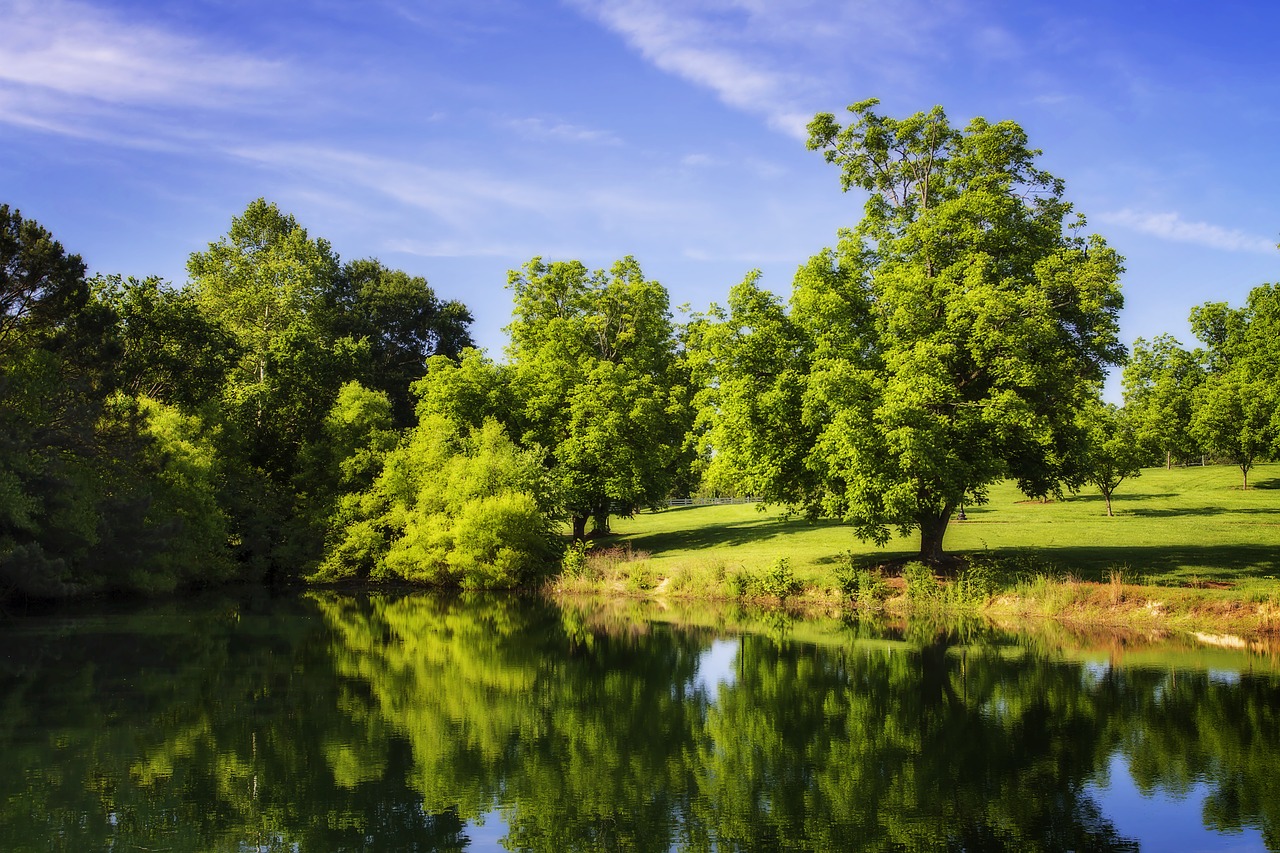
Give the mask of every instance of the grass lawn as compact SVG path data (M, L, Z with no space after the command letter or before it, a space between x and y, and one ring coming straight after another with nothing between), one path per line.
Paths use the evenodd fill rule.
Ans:
M1126 582L1160 586L1231 585L1237 594L1271 595L1280 587L1280 462L1256 466L1250 473L1250 489L1242 492L1240 471L1231 466L1144 470L1139 478L1124 482L1112 499L1116 517L1107 517L1101 497L1091 487L1062 501L1030 502L1009 482L995 485L985 506L966 507L967 521L952 521L943 546L952 554L992 553L999 556L1023 558L1028 565L1084 580L1109 581L1118 571ZM764 570L780 557L787 557L796 576L808 586L830 586L849 551L868 563L886 563L912 556L918 549L918 536L892 539L883 549L860 541L841 523L788 519L774 507L762 512L748 505L673 508L615 520L609 544L648 554L644 561L659 578L681 573L695 576Z

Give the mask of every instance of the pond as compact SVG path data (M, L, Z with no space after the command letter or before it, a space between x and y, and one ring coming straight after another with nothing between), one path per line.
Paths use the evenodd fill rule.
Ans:
M1280 677L1269 653L1168 642L1154 647L1120 636L1083 637L1050 625L1024 636L977 624L807 621L714 608L671 609L625 602L560 606L539 599L319 594L274 597L258 593L125 608L3 614L0 626L0 850L310 851L475 850L1280 850Z

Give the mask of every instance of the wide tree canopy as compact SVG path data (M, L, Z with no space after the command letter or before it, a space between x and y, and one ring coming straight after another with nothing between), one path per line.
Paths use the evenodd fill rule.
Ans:
M788 414L741 416L722 399L718 405L739 425L732 438L771 458L757 459L751 470L786 482L772 493L808 510L846 519L862 537L884 543L892 528L921 531L921 559L943 561L943 537L952 512L963 501L980 502L989 483L1009 475L1034 494L1067 474L1068 456L1079 444L1074 412L1094 395L1107 367L1124 358L1117 327L1122 259L1098 236L1084 236L1059 179L1036 166L1037 155L1018 124L975 119L962 129L952 126L941 107L900 120L879 115L871 99L851 106L854 122L842 128L831 114L820 114L809 124L809 144L840 170L842 188L869 192L862 221L796 273L789 316L783 316L747 282L736 292L727 321L733 344L717 362L721 389L756 383L777 406L800 406L790 444L760 431L775 428Z

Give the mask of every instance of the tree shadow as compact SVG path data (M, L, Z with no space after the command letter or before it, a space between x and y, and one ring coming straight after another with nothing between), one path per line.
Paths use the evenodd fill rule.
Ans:
M766 542L806 530L846 526L838 520L809 520L802 518L780 518L775 515L762 513L760 517L755 519L681 530L629 535L629 540L634 549L657 553L665 550L708 549ZM675 511L688 508L678 507L663 512Z
M1232 580L1280 578L1280 551L1269 545L1236 544L1205 546L1180 545L1102 546L1035 546L1010 549L1004 556L1034 556L1039 561L1053 566L1060 572L1084 580L1107 581L1113 569L1122 568L1138 577L1160 583L1209 579ZM992 554L1000 557L1003 553L997 548Z

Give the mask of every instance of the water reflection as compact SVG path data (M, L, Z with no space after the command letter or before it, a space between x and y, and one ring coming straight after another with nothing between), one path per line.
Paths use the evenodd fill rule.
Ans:
M328 596L214 601L127 613L11 618L0 627L0 849L337 850L1009 850L1280 849L1280 684L1260 659L1243 652L1179 652L1114 642L1109 648L1010 635L977 625L832 626L770 621L755 631L695 612L670 624L635 614L514 599Z

